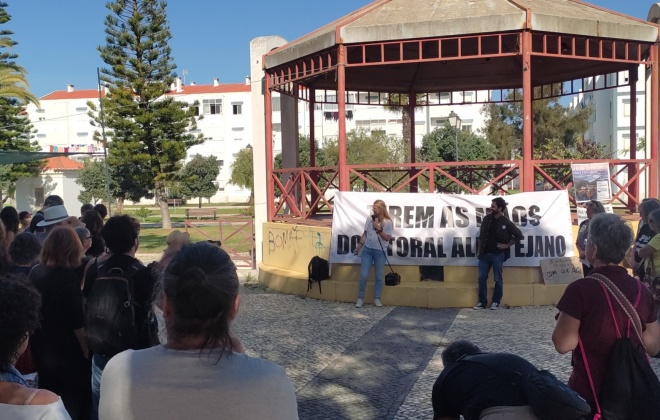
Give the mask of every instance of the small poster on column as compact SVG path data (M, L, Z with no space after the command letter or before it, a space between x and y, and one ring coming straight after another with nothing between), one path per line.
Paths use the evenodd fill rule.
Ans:
M603 201L611 201L611 190L609 168L609 163L604 162L602 163L578 164L572 164L571 167L573 175L573 181L575 189L575 198L578 203L592 200Z

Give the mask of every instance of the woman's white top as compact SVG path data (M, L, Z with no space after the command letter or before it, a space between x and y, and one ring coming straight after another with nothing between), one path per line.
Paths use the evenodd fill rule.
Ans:
M0 404L0 419L23 420L71 420L71 419L64 406L60 397L57 402L45 405L22 405Z
M158 346L142 350L128 350L113 357L104 369L101 382L99 416L100 420L132 420L155 419L161 420L202 419L244 420L260 419L279 420L298 420L296 395L293 385L282 368L271 362L237 353L219 355L218 351L210 355L208 351L192 350L175 350Z
M388 241L383 240L375 231L372 218L369 215L365 223L364 229L367 233L367 235L364 246L374 249L380 249L387 250L388 245ZM384 219L381 225L383 230L387 235L392 236L393 232L393 225L392 221L388 219Z

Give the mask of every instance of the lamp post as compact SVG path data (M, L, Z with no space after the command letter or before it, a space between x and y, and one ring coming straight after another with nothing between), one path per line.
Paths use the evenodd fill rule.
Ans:
M447 118L450 124L455 130L455 159L457 163L459 161L458 150L458 130L460 129L461 123L461 118L452 110L448 116Z

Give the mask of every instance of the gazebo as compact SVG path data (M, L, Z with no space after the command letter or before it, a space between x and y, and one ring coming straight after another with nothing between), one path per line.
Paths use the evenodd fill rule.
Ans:
M569 176L558 177L549 168L567 167L572 163L603 162L595 160L566 161L534 160L533 118L532 103L538 99L630 86L630 159L609 159L611 179L618 189L611 200L621 202L633 212L643 196L655 196L658 191L658 25L575 0L378 0L309 34L269 52L264 56L267 195L267 218L269 222L282 221L297 225L329 225L318 217L319 210L332 211L332 201L324 194L329 187L348 192L355 179L374 192L418 191L418 181L426 178L429 192L437 191L434 182L439 175L452 181L464 192L479 193L488 188L500 194L502 184L517 178L522 192L535 190L535 180L540 179L557 189L564 189L571 185ZM455 105L453 92L483 92L474 99L480 103L515 101L522 103L523 117L522 158L502 161L478 162L416 162L414 140L410 144L410 162L391 165L348 165L346 158L346 122L339 117L339 164L335 167L316 167L314 144L314 110L317 103L336 103L340 117L345 115L347 104L385 104L389 94L408 97L400 105L409 107L411 139L414 139L416 97L449 92L450 105ZM281 120L296 121L298 100L305 101L309 108L310 146L310 167L273 168L272 97L275 92L296 99L293 112L282 111ZM651 97L647 118L647 138L650 142L650 159L636 159L638 109L636 87L639 66L646 66L647 96ZM477 173L484 169L496 174L495 178L474 185L457 178L449 167ZM401 175L389 186L376 182L370 174L379 170L396 171ZM604 76L628 71L627 81ZM640 193L640 178L645 180L646 190ZM591 83L602 75L603 84Z

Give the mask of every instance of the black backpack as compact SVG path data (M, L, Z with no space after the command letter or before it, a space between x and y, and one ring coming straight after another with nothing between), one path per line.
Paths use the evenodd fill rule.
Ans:
M135 307L133 278L134 274L142 268L140 265L134 264L125 271L117 267L108 269L97 263L98 276L93 284L85 305L85 329L90 349L95 353L107 357L111 357L120 352L136 347L138 340L137 324L135 318Z
M321 281L326 280L330 278L329 269L329 262L326 260L318 256L314 256L310 261L308 267L308 287L307 291L310 291L314 282L317 282L319 286L319 293L321 293Z
M650 419L660 419L660 382L651 367L647 359L628 337L622 336L614 315L614 311L610 297L612 295L631 321L632 329L642 343L642 327L641 320L636 309L617 287L607 277L597 274L591 274L590 277L594 278L601 283L608 301L619 338L616 342L608 358L606 375L598 399L599 406L603 420ZM581 351L584 358L584 349L580 340ZM638 282L638 288L644 287Z

